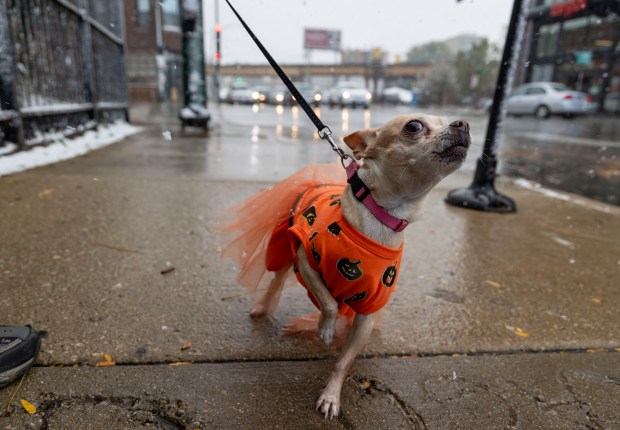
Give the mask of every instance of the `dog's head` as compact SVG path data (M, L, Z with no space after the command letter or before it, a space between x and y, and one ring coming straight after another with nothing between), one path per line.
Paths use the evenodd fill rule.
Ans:
M353 152L356 159L364 159L364 165L371 184L367 184L372 188L381 189L385 182L388 182L393 194L415 197L426 193L443 178L454 171L464 162L471 141L469 125L466 121L458 120L450 123L443 117L421 114L398 116L379 128L357 131L344 138L344 141Z

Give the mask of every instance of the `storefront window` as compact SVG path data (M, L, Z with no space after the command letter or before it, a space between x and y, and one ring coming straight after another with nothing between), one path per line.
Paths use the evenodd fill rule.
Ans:
M601 49L605 50L611 48L613 44L614 34L615 29L618 25L618 16L613 13L605 17L592 16L590 24L591 26L588 37L587 44L589 46L593 49Z
M612 70L612 75L609 86L607 89L603 106L605 111L612 113L620 113L620 61L617 61L614 66Z
M560 52L569 52L583 49L585 40L587 39L590 17L584 17L571 20L564 22L562 32L562 36L560 39Z
M539 58L555 54L557 45L559 32L560 28L560 24L556 23L557 24L553 24L545 25L541 26L538 35L538 44L537 55Z
M539 65L534 65L532 73L532 81L536 82L545 81L551 81L553 77L553 64L541 64Z

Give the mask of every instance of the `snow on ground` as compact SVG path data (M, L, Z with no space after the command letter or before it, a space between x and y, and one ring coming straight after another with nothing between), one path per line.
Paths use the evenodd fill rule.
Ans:
M15 149L13 144L0 148L0 176L6 175L45 165L54 163L76 157L117 142L142 130L141 129L125 122L119 121L112 124L99 126L98 130L86 131L83 135L69 139L60 134L56 135L46 135L45 137L55 142L45 146L36 146L31 149L22 151L9 155L3 155Z
M562 192L555 191L544 187L540 184L521 178L514 180L515 185L530 190L538 192L548 197L590 208L601 212L610 213L616 213L618 209L613 206L591 200L583 197Z

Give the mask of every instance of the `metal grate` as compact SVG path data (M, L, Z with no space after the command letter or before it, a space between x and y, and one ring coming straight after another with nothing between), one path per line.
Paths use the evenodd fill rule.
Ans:
M97 0L0 0L0 146L4 138L23 146L38 133L51 129L59 130L65 127L77 127L127 115L127 88L125 75L122 4L120 0L101 1Z

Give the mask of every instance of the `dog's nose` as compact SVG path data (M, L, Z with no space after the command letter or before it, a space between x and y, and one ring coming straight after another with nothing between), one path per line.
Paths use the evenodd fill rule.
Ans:
M463 120L457 120L453 122L449 125L452 127L458 128L460 130L466 133L468 133L470 129L468 122L467 122Z

